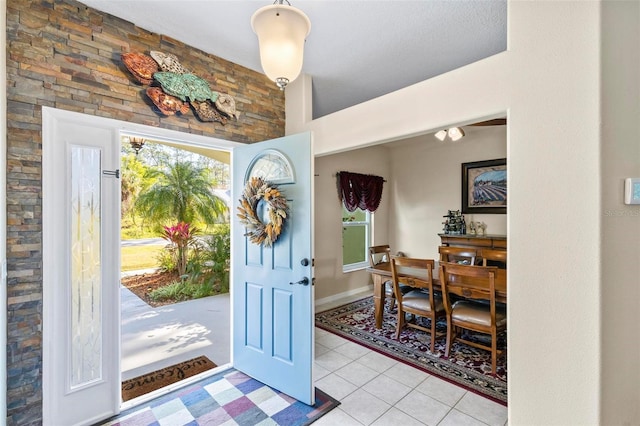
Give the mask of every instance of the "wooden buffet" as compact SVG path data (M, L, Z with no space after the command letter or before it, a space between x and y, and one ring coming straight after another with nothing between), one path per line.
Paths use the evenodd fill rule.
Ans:
M480 235L462 234L458 235L448 234L438 234L441 241L441 245L446 246L466 247L475 248L480 256L482 248L499 249L507 250L507 239L506 235L493 235L489 234L485 235Z

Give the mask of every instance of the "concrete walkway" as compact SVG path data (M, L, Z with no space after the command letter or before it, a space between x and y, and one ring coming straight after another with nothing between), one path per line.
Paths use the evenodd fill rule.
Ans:
M148 305L125 287L121 285L121 361L122 381L202 355L206 356L217 365L222 365L230 362L230 300L229 293L154 308Z

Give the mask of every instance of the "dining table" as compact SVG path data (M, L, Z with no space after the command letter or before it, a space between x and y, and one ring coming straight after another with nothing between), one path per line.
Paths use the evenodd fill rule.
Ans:
M383 310L385 303L385 282L391 280L392 275L390 262L383 262L373 266L366 267L366 270L371 273L374 286L373 296L374 302L374 307L375 327L378 329L382 328ZM506 304L507 298L507 269L497 269L495 280L496 297L496 301ZM411 268L406 268L400 267L397 272L404 277L423 279L427 278L425 271ZM433 286L434 290L441 290L441 285L439 275L439 262L436 260L433 272Z

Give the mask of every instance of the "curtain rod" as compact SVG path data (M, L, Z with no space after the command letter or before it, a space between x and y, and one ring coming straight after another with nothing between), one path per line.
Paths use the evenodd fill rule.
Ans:
M336 174L332 174L332 177L337 177L337 172ZM387 180L383 178L383 182L385 182L386 184ZM321 176L318 174L313 175L317 177Z

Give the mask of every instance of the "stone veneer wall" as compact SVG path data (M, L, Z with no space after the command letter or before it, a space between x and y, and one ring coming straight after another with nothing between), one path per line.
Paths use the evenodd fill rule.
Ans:
M284 135L284 95L263 75L185 45L168 37L148 32L124 20L99 12L73 0L8 0L7 5L7 251L8 272L7 425L42 424L42 272L41 135L41 105L229 140L250 143ZM212 89L234 96L241 114L238 121L231 120L225 125L200 121L191 113L167 117L155 113L143 92L146 87L135 81L120 60L121 53L135 51L149 54L149 50L158 50L175 54L183 65L210 83Z

